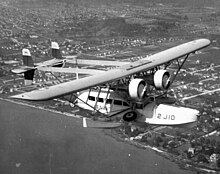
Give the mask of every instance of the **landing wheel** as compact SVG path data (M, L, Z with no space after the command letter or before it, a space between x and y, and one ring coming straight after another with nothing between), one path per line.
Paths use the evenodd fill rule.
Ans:
M124 122L125 121L129 121L127 122L135 120L137 118L137 114L133 111L132 111L125 113L123 117Z

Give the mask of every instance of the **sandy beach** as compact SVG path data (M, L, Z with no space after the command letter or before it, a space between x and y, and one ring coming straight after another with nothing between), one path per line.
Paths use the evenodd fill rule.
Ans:
M120 142L109 136L105 135L102 129L86 128L82 128L82 119L64 116L62 115L30 107L12 103L7 101L0 100L0 158L0 173L21 174L83 174L87 173L92 174L114 174L135 174L141 174L145 173L150 174L170 174L174 173L183 174L189 174L194 172L179 169L178 165L160 156L150 149L141 149L124 142Z

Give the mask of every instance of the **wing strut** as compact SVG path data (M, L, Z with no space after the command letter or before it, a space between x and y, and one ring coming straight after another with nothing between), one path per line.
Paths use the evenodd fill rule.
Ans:
M86 100L86 104L88 102L91 91L91 87L89 90L88 96Z
M170 87L181 69L185 62L189 56L191 54L187 54L182 63L180 65L180 63L179 59L176 59L176 60L178 64L178 68L176 72L174 77L172 78L170 82Z
M73 95L78 99L76 100L80 100L81 101L90 107L94 109L94 112L99 112L100 114L99 110L98 110L94 107L89 104L87 103L89 102L86 102L79 98L76 94L71 94ZM77 106L77 105L76 104L76 106Z
M105 101L104 106L106 110L107 114L112 110L110 108L109 112L106 106L106 104L110 90L110 86L108 84L107 89L107 91Z
M96 98L96 101L94 106L94 110L98 110L96 109L97 107L97 102L98 102L101 91L102 87L98 87L98 94Z
M171 86L176 77L183 66L188 57L189 57L190 53L186 55L182 63L180 63L179 59L176 59L178 66L177 72L176 70L174 77L171 79L170 83L170 87ZM158 97L163 96L167 94L168 89L165 91L164 91L162 95L156 96ZM155 101L155 96L154 99ZM167 68L166 66L165 68Z
M61 84L63 82L55 75L51 72L49 73L56 78ZM59 75L60 75L60 74L59 73Z

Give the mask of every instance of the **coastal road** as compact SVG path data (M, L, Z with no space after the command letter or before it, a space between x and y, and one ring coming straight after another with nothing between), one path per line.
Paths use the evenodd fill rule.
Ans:
M192 172L186 170L182 170L174 163L160 156L150 149L141 149L127 143L118 141L110 136L105 134L106 132L110 133L110 130L106 130L90 128L82 128L82 119L65 116L55 113L9 102L0 99L0 173L21 174L86 174L114 174L145 174L143 173L152 174L191 174Z
M220 88L216 89L203 92L202 93L191 96L182 98L182 99L179 100L183 101L188 100L196 97L208 94L220 91Z

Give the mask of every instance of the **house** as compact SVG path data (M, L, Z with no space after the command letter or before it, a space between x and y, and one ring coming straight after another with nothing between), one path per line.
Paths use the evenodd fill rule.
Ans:
M195 148L189 147L188 152L189 153L193 154L192 155L192 157L195 153Z
M219 154L212 153L214 154L210 155L210 162L215 163L216 163L219 158Z

